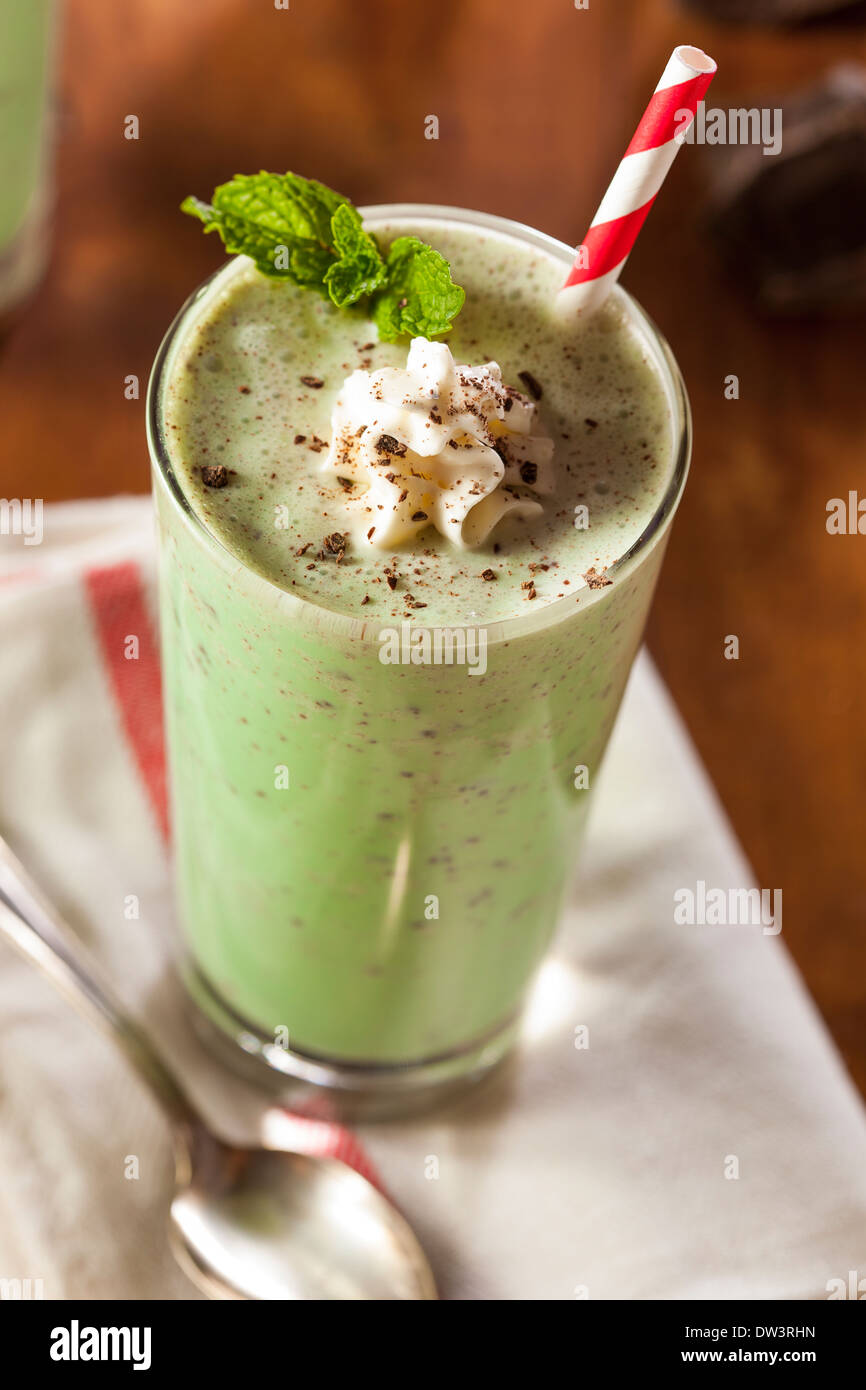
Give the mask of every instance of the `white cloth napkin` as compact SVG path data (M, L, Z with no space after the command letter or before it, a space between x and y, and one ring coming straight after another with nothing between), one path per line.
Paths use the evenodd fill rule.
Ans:
M443 1297L454 1299L822 1298L830 1280L866 1275L866 1114L781 942L758 927L675 926L673 892L688 886L749 887L753 878L659 678L644 654L637 663L600 783L581 869L553 956L541 972L518 1055L487 1086L427 1118L360 1128L356 1134L431 1255ZM170 964L171 901L158 810L158 746L140 731L155 726L148 689L120 688L105 649L125 628L124 585L106 591L105 570L144 581L147 607L135 625L153 624L153 533L145 499L47 507L41 546L3 536L0 552L0 829L118 983L119 990L174 1059L203 1108L233 1136L254 1134L262 1099L214 1065L191 1034ZM45 1298L195 1299L197 1293L175 1266L164 1237L172 1163L166 1129L153 1103L106 1041L92 1032L33 970L0 942L0 1279L39 1279Z

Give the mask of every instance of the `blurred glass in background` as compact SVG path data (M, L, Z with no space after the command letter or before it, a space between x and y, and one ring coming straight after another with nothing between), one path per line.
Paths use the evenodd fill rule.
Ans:
M0 7L0 315L6 315L26 297L38 282L47 258L50 205L50 103L55 52L58 8L54 0L2 0Z

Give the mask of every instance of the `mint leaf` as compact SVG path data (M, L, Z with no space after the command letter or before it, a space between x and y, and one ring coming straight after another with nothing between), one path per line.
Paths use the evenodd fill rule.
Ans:
M263 171L255 175L238 175L215 189L212 204L191 196L182 202L180 210L201 220L206 233L217 231L229 253L249 255L260 272L272 278L283 279L329 298L339 308L346 308L367 297L381 339L390 342L403 335L434 337L448 332L465 299L463 290L452 282L449 265L439 253L414 236L397 238L384 262L375 238L365 231L360 215L347 198L322 184L292 173L276 174Z
M283 278L326 294L325 275L337 256L331 219L341 207L351 207L346 198L315 181L291 173L281 174L262 172L256 175L239 175L216 188L210 205L191 197L184 200L180 209L203 220L206 232L217 231L230 253L249 255L262 273L277 278Z
M381 286L386 278L386 268L375 241L363 228L361 217L352 205L345 203L333 213L331 224L334 246L340 257L326 272L324 280L332 301L341 308L354 303L361 297L371 293Z
M280 269L284 258L283 250L278 250L276 260L278 269L268 269L257 261L258 268L265 274L287 279L296 284L324 293L324 280L328 269L332 263L332 257L329 250L312 245L290 251L286 269Z
M402 335L432 337L442 335L450 331L453 319L461 309L465 298L464 290L452 282L449 264L439 252L416 237L398 237L391 246L386 264L387 286L374 298L373 315L381 340L392 341Z

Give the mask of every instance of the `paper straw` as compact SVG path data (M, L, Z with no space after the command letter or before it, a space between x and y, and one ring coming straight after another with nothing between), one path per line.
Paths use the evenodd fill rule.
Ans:
M642 226L717 68L715 61L698 48L681 45L674 50L581 245L576 248L575 263L557 297L558 310L593 312L604 300L620 274Z

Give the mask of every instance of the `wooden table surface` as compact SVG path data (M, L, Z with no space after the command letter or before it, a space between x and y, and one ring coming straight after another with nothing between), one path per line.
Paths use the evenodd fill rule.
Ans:
M713 26L663 0L594 0L582 11L567 0L411 0L292 0L286 13L267 0L216 0L182 7L174 0L67 0L61 77L55 245L49 276L0 357L0 494L52 500L146 490L149 480L140 403L124 399L124 377L133 372L144 382L159 339L187 292L221 260L221 247L175 210L186 192L203 194L236 171L289 168L313 175L363 202L407 200L462 204L527 221L571 243L579 240L672 46L684 41L702 45L720 62L712 105L771 104L839 58L866 57L864 29L814 28L784 34ZM866 1090L866 856L863 851L866 750L862 729L866 666L866 538L826 534L825 503L860 486L864 473L863 321L782 323L760 320L716 265L705 236L702 204L709 148L683 151L632 255L624 281L663 329L685 369L696 419L693 473L674 533L649 630L650 644L763 886L783 889L785 937L857 1082ZM739 636L740 660L723 659L726 635ZM740 399L725 400L724 377L739 376ZM123 138L127 115L139 116L140 139ZM439 140L424 139L425 116L439 118Z

